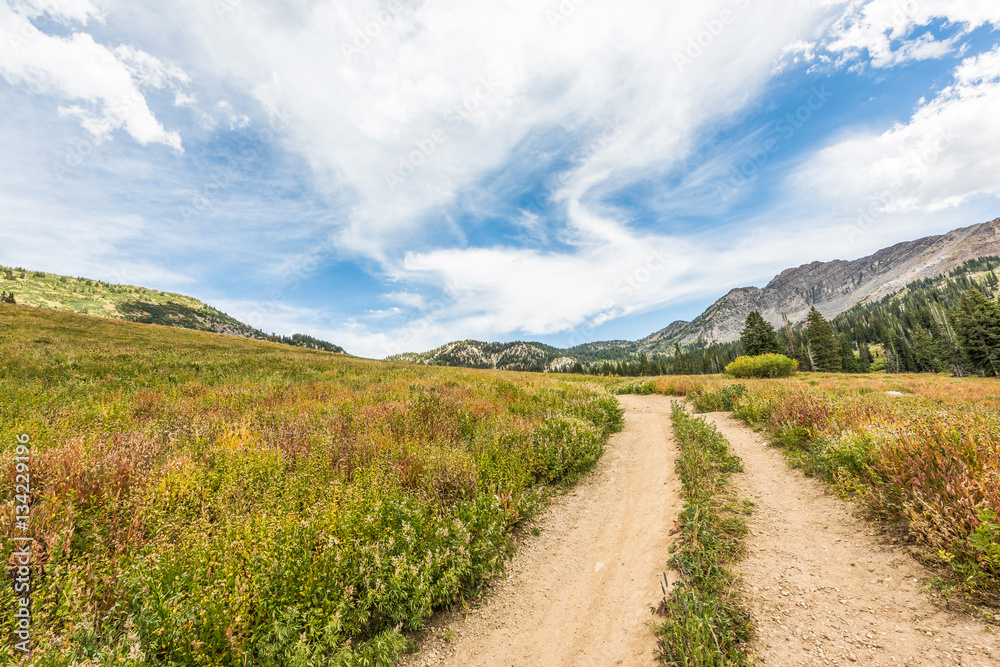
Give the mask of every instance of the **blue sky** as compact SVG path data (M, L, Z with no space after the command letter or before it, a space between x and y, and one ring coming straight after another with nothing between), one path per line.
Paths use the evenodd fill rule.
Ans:
M538 340L561 346L602 339L638 339L679 319L690 319L734 286L763 285L782 269L816 260L853 259L893 243L993 219L1000 214L1000 5L990 0L824 0L811 3L759 0L715 0L699 3L579 0L481 2L477 0L183 0L155 7L115 0L5 0L0 9L0 263L190 293L266 331L310 333L370 357L428 349L454 339Z

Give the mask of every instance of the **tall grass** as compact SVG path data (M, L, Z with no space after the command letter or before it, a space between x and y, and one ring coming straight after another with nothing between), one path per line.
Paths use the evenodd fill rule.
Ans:
M404 648L403 630L419 627L434 609L458 603L504 569L514 527L537 508L548 487L564 483L594 465L608 435L622 426L622 413L613 396L598 386L543 377L379 363L254 341L159 327L125 324L18 306L3 306L0 313L0 544L10 554L14 532L14 436L30 434L33 450L31 460L35 666L89 664L260 665L390 665ZM0 619L0 658L12 663L10 616ZM13 609L13 589L0 586L0 608Z
M731 486L731 474L742 471L742 461L730 453L727 440L710 424L686 414L678 403L674 403L672 414L674 432L680 451L676 469L681 480L685 505L678 522L681 531L670 564L681 576L665 597L657 611L666 618L657 629L663 663L675 667L736 667L753 664L748 647L754 631L751 617L740 597L731 565L743 556L747 528L744 516L751 511L751 504L739 501Z

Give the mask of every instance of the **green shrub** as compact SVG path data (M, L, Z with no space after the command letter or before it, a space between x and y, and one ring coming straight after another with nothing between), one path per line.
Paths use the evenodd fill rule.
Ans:
M630 394L647 395L655 393L654 380L647 380L633 379L620 382L612 387L613 393L619 395Z
M799 362L781 354L766 354L752 357L741 356L725 367L725 372L736 378L772 378L789 377L797 371Z
M737 402L746 394L747 388L742 384L734 384L725 386L715 391L695 394L692 398L695 409L699 413L723 411L732 411L736 409Z

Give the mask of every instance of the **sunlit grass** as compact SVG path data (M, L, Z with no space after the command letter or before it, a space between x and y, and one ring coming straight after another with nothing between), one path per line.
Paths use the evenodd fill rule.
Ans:
M0 306L0 464L5 482L0 493L0 541L9 554L14 531L14 437L28 433L31 443L34 628L36 651L32 665L106 664L265 665L389 664L404 646L401 631L419 626L433 609L459 602L504 568L513 528L537 507L547 487L567 481L595 464L608 434L621 427L622 413L613 396L597 385L532 374L510 374L381 363L255 341L154 326L121 323L19 306ZM0 607L12 609L14 593L9 585L0 592ZM3 617L0 633L9 638L11 618Z

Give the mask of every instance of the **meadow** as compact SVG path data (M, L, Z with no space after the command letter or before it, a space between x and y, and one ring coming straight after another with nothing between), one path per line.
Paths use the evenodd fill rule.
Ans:
M433 610L461 604L502 571L517 528L555 491L597 462L608 435L622 427L622 412L614 396L600 385L545 376L383 363L251 340L0 304L0 547L11 554L16 527L17 436L29 437L30 509L33 665L389 665L407 646L405 631L420 627ZM6 613L0 621L0 658L7 664L29 664L12 646L13 618ZM11 585L0 587L0 608L14 610L17 598ZM16 569L13 559L6 564L9 583Z
M856 498L889 534L912 543L925 563L939 570L938 587L943 594L975 605L1000 606L1000 381L983 378L957 378L946 375L861 375L804 373L788 379L738 380L724 376L665 377L604 382L616 393L659 393L688 396L698 412L729 411L750 425L766 431L774 445L783 448L791 464L827 481L842 496Z

